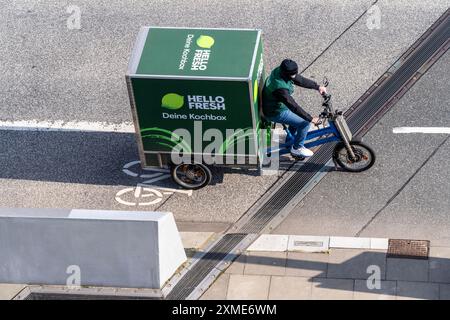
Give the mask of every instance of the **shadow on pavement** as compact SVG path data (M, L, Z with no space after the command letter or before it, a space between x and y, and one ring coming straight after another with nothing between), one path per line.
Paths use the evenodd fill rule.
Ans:
M450 285L450 259L431 257L427 259L387 258L386 252L378 251L365 251L340 263L313 261L315 255L324 255L319 253L305 253L309 260L273 257L260 255L256 252L239 256L237 263L246 264L244 275L271 275L269 268L288 268L290 272L284 276L302 277L315 284L315 288L322 288L373 294L375 300L377 295L394 296L421 299L433 299L427 289L423 287L429 285L429 289L435 288L437 295L434 299L439 299L439 283ZM313 272L315 276L306 276L308 272ZM387 271L389 267L390 276L387 280ZM380 280L378 289L375 280ZM230 264L236 257L235 256L229 260ZM278 269L277 276L281 276ZM304 272L303 276L297 272ZM356 279L355 285L351 282ZM253 269L260 266L261 269ZM425 266L420 269L419 265ZM250 264L252 269L248 270Z
M124 165L139 158L134 135L125 133L39 131L11 131L1 130L0 135L0 178L7 179L16 179L87 184L114 185L136 185L136 179L123 173L122 169Z
M122 170L124 165L139 159L135 135L131 133L60 131L31 131L1 130L0 135L0 178L10 179L103 185L117 185L132 186L145 180L137 181L135 177L125 174ZM237 164L236 167L229 167L211 166L213 177L211 184L218 184L223 182L224 174L243 174L256 177L262 173L258 169L241 168ZM293 170L312 171L316 172L323 166L309 162L296 162L289 157L282 157L278 167L280 171ZM170 179L155 182L151 185L166 187L177 187ZM138 175L144 173L137 164L133 169Z

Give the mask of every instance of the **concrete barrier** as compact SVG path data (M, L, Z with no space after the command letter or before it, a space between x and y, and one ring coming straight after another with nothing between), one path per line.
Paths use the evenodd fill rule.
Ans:
M15 283L84 286L99 286L159 289L186 260L184 249L172 214L159 212L108 211L96 210L28 209L0 209L0 283Z

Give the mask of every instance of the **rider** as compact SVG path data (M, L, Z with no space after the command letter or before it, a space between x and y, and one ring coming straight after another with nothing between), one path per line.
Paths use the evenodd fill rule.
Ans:
M326 93L326 87L318 85L315 81L305 78L298 74L298 66L296 62L289 59L284 59L280 66L274 69L266 80L263 91L263 111L265 118L273 122L289 125L289 130L295 134L294 142L290 151L293 156L308 157L313 155L312 151L304 147L304 143L311 123L315 124L319 123L319 117L313 117L301 108L292 97L294 90L294 84L303 88L314 89L318 90L320 94Z

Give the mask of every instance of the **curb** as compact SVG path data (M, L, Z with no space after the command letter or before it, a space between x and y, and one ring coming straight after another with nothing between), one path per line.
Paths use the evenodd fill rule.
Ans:
M273 251L277 252L290 251L295 251L315 253L328 252L330 248L341 249L357 249L380 250L387 250L388 248L389 238L371 238L349 237L325 236L282 235L262 234L246 251Z

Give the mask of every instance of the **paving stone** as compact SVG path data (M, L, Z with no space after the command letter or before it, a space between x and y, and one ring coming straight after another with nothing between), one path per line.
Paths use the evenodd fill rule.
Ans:
M246 253L243 253L233 261L229 268L228 267L225 271L225 273L230 274L241 274L241 276L244 272L245 265L246 261Z
M430 247L450 247L450 239L435 239L430 242Z
M227 293L230 275L228 274L221 274L219 277L202 296L199 300L225 300L227 296Z
M309 278L320 277L326 277L327 271L327 267L329 255L324 253L317 253L295 252L288 252L286 267L286 275L292 276L311 277Z
M312 288L312 300L349 300L353 298L354 281L345 279L313 279Z
M440 296L440 300L450 300L450 285L448 284L440 284L439 292Z
M375 288L371 289L368 287L367 280L355 280L354 299L359 300L396 300L396 281L380 281L380 289Z
M388 258L387 263L386 280L414 281L428 281L428 260L418 259L394 258Z
M263 275L285 275L286 260L287 252L251 252L247 254L246 263L245 265L244 274Z
M203 247L207 242L214 234L214 232L180 232L180 235L183 245L184 248L192 248L197 249Z
M431 247L430 252L429 264L430 270L430 282L450 283L450 247Z
M386 260L386 253L381 252L353 249L335 249L330 251L327 275L328 278L340 278L359 279L366 280L373 272L367 269L372 266L376 266L379 267L381 280L385 280Z
M26 285L20 284L0 284L0 300L9 300L13 299L16 295L26 287Z
M286 251L288 247L288 243L289 235L281 235L263 234L246 250L251 251Z
M294 277L286 276L282 277L278 276L272 276L269 292L269 300L306 300L311 298L312 284L312 279L301 277Z
M266 300L268 297L270 281L270 276L243 275L230 275L227 296L227 300Z
M430 300L435 300L439 299L439 284L422 282L398 281L397 284L397 299L402 300L418 299L425 300L423 299Z

